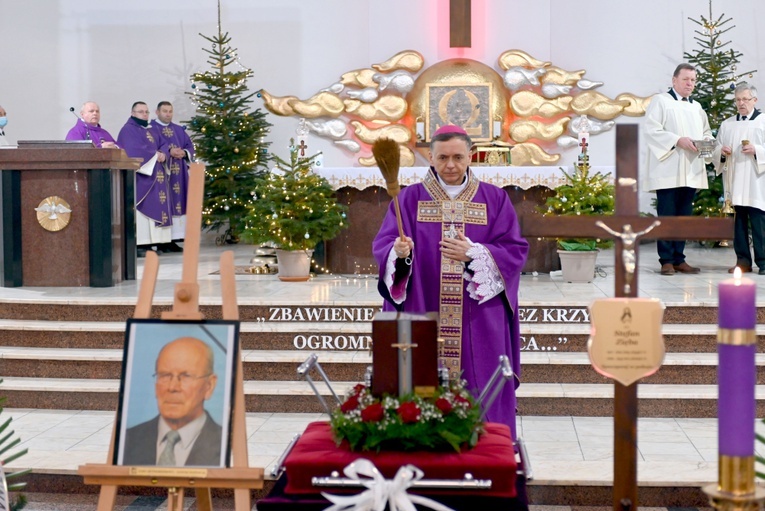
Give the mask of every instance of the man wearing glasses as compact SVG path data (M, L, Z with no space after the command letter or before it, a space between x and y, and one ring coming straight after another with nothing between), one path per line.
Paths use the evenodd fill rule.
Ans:
M736 265L744 272L752 272L753 262L749 240L749 228L750 224L754 253L754 261L757 265L759 275L765 275L765 118L755 106L757 101L757 88L745 82L738 85L734 92L737 114L722 122L717 136L718 146L713 160L718 174L724 172L723 182L725 187L725 196L730 198L735 210L734 237L734 248L736 255ZM735 266L728 270L730 274L735 270Z
M162 348L156 360L155 391L159 415L151 420L127 429L124 450L123 465L190 466L226 466L221 454L222 429L204 408L204 402L212 397L217 381L217 375L213 372L214 358L211 347L197 338L185 337L172 341Z

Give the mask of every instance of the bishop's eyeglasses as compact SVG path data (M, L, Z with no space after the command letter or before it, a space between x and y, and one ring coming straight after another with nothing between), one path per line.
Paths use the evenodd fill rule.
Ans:
M166 386L171 385L174 380L177 379L181 386L185 386L194 381L209 377L212 374L208 374L200 376L195 376L185 372L177 374L166 372L158 372L153 375L157 383Z

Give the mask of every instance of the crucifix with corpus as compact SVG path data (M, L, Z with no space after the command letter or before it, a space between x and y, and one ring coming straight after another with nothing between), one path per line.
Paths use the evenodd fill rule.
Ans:
M637 298L638 286L638 262L637 241L640 236L652 239L672 239L715 240L732 238L733 222L730 218L663 217L657 219L638 216L638 134L636 125L617 125L616 137L615 214L611 216L569 216L543 217L539 215L529 215L521 218L522 234L527 237L565 237L576 231L577 237L601 238L608 234L615 238L615 298ZM637 382L626 385L614 381L614 482L613 511L629 511L637 509Z

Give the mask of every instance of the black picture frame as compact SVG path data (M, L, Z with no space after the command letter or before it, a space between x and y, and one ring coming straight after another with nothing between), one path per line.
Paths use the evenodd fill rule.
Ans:
M213 320L191 321L166 321L155 319L129 319L126 325L113 463L117 465L226 468L230 466L230 440L233 404L239 355L239 321ZM177 447L167 450L173 452L172 457L164 452L168 441L165 432L176 428L180 435Z

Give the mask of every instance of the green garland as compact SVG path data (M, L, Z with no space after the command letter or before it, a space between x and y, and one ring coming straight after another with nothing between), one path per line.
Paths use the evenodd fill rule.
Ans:
M465 381L453 383L449 388L439 387L432 398L423 398L413 395L408 395L401 398L388 395L379 398L374 396L366 386L359 384L352 389L343 403L331 416L331 428L338 445L346 440L352 450L443 450L452 449L459 453L463 448L472 448L477 444L479 436L483 431L483 424L480 418L480 409L472 395L464 387Z

